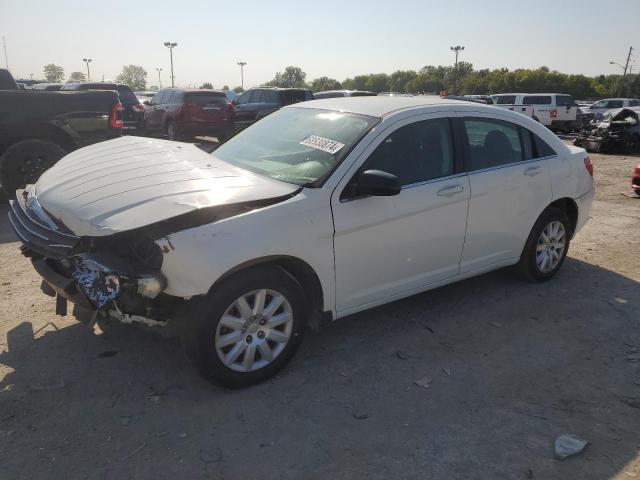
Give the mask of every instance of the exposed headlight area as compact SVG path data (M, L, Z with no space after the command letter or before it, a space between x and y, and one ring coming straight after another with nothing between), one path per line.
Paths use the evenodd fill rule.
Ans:
M66 299L97 312L123 312L140 317L149 316L165 319L170 317L171 311L167 302L158 302L158 298L167 286L167 280L161 272L163 257L160 247L150 238L140 232L134 232L103 237L78 237L52 218L41 208L33 191L29 189L19 193L11 203L10 219L15 232L23 242L22 253L31 258L33 265L43 278L42 290L49 295L58 297L57 308L60 312L66 312Z

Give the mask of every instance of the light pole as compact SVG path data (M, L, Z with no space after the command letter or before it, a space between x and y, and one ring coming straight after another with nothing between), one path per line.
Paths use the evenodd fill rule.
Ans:
M6 68L8 71L9 67L7 54L7 50L5 38L6 37L2 36L4 52Z
M90 74L89 63L93 60L90 58L83 58L83 62L87 63L86 64L87 72L87 81L90 81Z
M177 42L164 42L164 46L168 47L170 51L171 74L171 83L172 89L174 86L174 76L173 61L172 52L173 48L177 46Z
M454 93L458 93L458 57L460 52L464 50L465 46L457 46L453 47L453 45L450 49L450 50L455 52L455 68L454 66L455 81L454 85L455 91Z
M157 73L158 71L159 89L162 89L161 74L162 68L156 68Z
M244 66L248 63L244 62L241 61L236 63L239 65L241 70L241 87L244 92L244 76L243 74Z

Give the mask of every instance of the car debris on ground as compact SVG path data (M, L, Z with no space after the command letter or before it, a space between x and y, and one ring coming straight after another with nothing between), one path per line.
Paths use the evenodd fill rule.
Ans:
M572 434L562 434L555 441L555 458L562 460L579 453L585 448L588 442Z
M574 145L585 149L590 152L605 153L635 153L640 152L640 122L636 111L626 108L619 108L608 112L601 120L591 122L582 129L574 141Z

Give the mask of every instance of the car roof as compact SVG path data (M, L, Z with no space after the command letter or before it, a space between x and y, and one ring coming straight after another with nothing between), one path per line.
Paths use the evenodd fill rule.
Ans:
M494 96L513 95L518 95L537 96L549 96L553 95L560 96L571 96L570 94L564 93L524 93L521 92L517 93L502 93L494 94Z
M351 97L340 97L314 100L296 104L284 108L310 108L328 110L333 110L378 117L382 117L396 111L406 109L428 106L460 106L462 102L458 100L450 100L433 95L411 96L410 97L396 96L373 96ZM479 108L488 107L485 105L473 102L473 105Z

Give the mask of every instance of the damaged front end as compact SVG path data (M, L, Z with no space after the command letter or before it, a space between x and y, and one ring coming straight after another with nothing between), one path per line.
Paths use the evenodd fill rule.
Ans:
M636 153L640 152L640 124L637 111L625 108L621 108L608 112L600 121L594 120L588 125L582 128L577 137L574 141L574 145L584 148L590 152L601 153Z
M173 315L176 307L182 300L162 293L167 285L167 280L161 271L163 256L160 246L151 238L138 231L130 233L125 232L106 237L78 237L48 215L38 203L37 197L27 190L18 192L16 199L10 202L9 218L15 232L23 243L21 250L24 255L31 258L33 266L43 279L41 288L44 293L57 298L56 313L65 316L67 300L88 311L93 321L99 315L108 315L125 322L137 321L150 325L164 325Z

